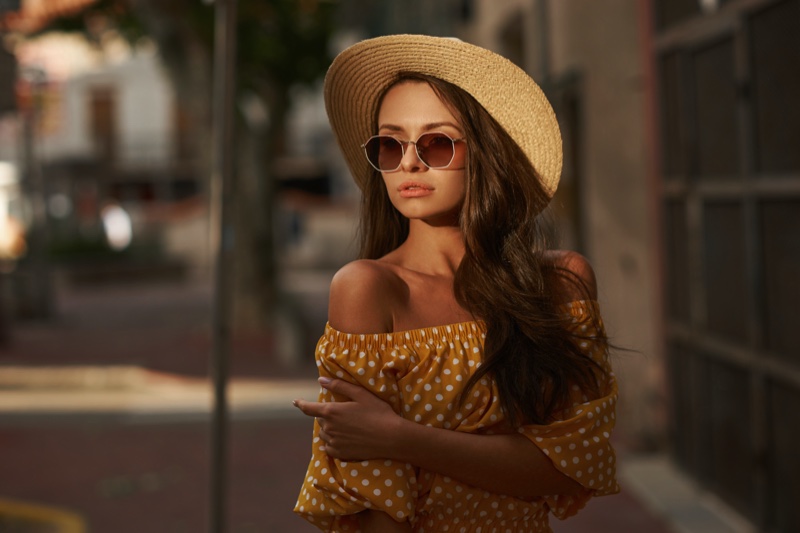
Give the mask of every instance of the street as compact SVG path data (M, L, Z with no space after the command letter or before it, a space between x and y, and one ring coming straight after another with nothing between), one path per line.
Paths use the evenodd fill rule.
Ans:
M16 323L11 330L11 342L0 354L6 377L0 379L0 498L65 510L81 516L89 531L104 533L194 533L208 531L210 501L209 477L211 450L208 386L204 379L210 350L209 322L210 290L205 285L183 284L90 287L59 293L59 316L51 322ZM228 445L228 493L226 513L229 533L308 532L316 530L291 513L310 455L311 422L295 412L289 403L298 390L313 395L316 371L310 356L292 362L274 357L270 332L250 332L235 334L231 349L233 406ZM597 499L575 518L553 525L555 532L568 532L670 531L633 494L624 490L621 495Z

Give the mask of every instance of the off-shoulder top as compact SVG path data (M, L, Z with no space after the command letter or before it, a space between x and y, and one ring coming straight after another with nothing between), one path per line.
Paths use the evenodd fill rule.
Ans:
M555 467L584 487L579 495L554 495L527 500L488 492L436 473L391 460L341 461L326 455L319 436L319 425L314 425L311 461L294 511L324 531L354 533L360 529L355 514L368 508L385 512L398 521L409 521L415 532L549 532L548 514L564 519L581 509L591 496L617 493L615 453L609 440L615 421L617 386L610 364L597 301L578 301L563 307L572 317L572 326L581 337L580 347L607 372L600 383L600 397L588 398L573 385L571 407L557 414L553 422L543 425L525 425L516 429L547 455ZM421 424L463 432L485 434L512 432L501 409L495 383L485 376L460 405L457 399L468 379L481 364L485 331L483 322L468 322L382 334L347 334L327 325L315 351L320 376L339 378L363 386L391 405L399 415ZM333 394L322 388L319 402L336 401Z

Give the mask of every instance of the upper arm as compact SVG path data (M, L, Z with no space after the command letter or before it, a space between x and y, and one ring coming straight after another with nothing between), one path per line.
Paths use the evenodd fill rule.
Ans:
M580 254L573 251L560 250L549 252L550 256L556 269L554 283L556 283L563 303L579 300L596 300L598 295L597 283L594 271L588 260Z
M335 330L350 333L381 333L393 331L393 312L398 296L398 284L395 276L385 268L374 261L358 260L346 265L336 273L331 283L328 316L328 321Z

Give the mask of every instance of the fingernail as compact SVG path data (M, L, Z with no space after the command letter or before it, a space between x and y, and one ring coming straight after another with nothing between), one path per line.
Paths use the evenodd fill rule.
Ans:
M322 386L326 386L329 385L332 381L332 379L327 377L320 377L319 379L318 377L318 381Z
M298 406L298 401L296 400L292 400L292 405L296 407Z

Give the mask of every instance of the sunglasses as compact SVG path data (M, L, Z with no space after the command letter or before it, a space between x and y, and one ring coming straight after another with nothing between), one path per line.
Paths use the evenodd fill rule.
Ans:
M430 169L440 169L448 167L453 161L455 153L455 142L464 142L465 138L454 139L444 133L438 132L423 133L416 141L401 141L391 136L385 135L378 135L371 137L362 145L368 161L372 167L381 172L392 172L398 170L404 157L406 145L413 144L420 161Z

